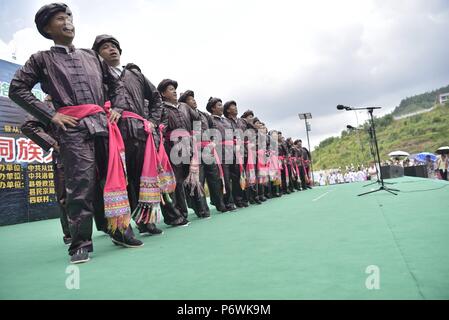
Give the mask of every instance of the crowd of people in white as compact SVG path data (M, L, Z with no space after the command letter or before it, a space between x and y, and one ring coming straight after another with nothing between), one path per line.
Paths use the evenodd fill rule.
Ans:
M377 172L375 163L371 163L367 168L363 164L357 167L352 164L344 169L340 168L337 169L321 170L314 173L314 177L315 185L323 186L355 182L362 182L368 180L377 180ZM382 166L387 166L389 165L406 167L415 166L426 166L427 177L431 179L439 179L448 180L448 176L449 158L445 153L437 156L433 160L429 155L421 161L416 159L410 158L401 159L397 157L382 162Z
M372 166L366 167L362 165L356 168L354 165L348 166L343 171L342 168L326 170L317 171L314 175L316 183L321 186L348 183L356 182L360 182L373 179L376 180L376 169L374 164L370 165Z

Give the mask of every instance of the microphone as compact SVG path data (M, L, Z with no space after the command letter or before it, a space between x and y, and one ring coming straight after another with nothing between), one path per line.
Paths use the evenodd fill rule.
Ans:
M347 106L341 105L337 105L337 109L340 110L351 110L352 108Z

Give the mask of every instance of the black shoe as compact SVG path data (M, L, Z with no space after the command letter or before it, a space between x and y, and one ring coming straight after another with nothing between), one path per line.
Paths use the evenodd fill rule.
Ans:
M259 200L261 199L256 198L254 201L255 203L259 205L263 203Z
M233 211L237 210L237 207L233 204L229 205L228 205L225 207L229 210L227 211Z
M269 199L264 196L261 197L259 197L259 200L262 202L264 202L268 200Z
M150 233L146 225L142 224L138 224L137 227L138 230L140 235L143 236L145 235L149 235Z
M73 264L78 264L87 262L90 260L89 255L88 249L84 247L79 249L72 255L71 254L70 263Z
M235 205L239 208L247 207L250 205L246 202L242 201L238 202L236 202Z
M190 222L186 219L185 219L177 226L185 227L189 226Z
M63 239L64 244L66 245L70 245L72 241L72 238L68 236L64 236Z
M305 187L308 189L312 189L312 187L310 186Z
M227 209L224 205L223 207L220 207L216 208L217 212L220 213L224 213L229 211L228 208Z
M154 223L150 223L146 225L147 232L152 235L158 235L163 234L163 231L161 229L157 228L155 224Z
M142 241L139 240L134 237L128 237L124 235L119 231L116 231L114 235L112 236L111 237L113 243L118 246L122 246L128 248L136 248L141 247L144 245Z
M195 214L200 220L202 218L202 214L200 211L199 213L195 212Z
M250 201L249 199L249 204L252 205L254 205L256 203L255 200L251 199Z
M173 227L187 227L190 223L187 219L183 218L180 218L176 220L171 224Z
M205 211L203 211L196 213L196 214L199 219L203 219L209 217L210 217L210 213Z

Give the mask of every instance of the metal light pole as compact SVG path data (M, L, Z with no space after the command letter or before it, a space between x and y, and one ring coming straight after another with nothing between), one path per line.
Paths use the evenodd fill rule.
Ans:
M310 119L312 119L312 114L310 113L301 113L299 114L298 114L300 119L305 121L305 126L308 144L309 151L311 159L310 160L311 175L312 181L312 185L314 185L314 180L313 169L312 158L311 156L312 154L310 146L309 133L310 130L311 132L311 128L310 125L307 120Z

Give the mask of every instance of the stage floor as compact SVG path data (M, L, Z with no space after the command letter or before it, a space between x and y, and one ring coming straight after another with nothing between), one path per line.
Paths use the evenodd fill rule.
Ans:
M190 227L173 228L162 225L164 235L141 237L146 245L138 250L114 247L108 236L94 232L94 251L90 263L79 265L80 290L68 290L66 284L69 257L63 244L59 220L49 220L0 228L0 299L256 299L449 299L449 182L409 177L391 180L401 192L397 197L383 191L362 197L356 196L367 189L366 182L315 188L304 192L299 192L231 213L218 214L212 209L212 219L200 221L192 214ZM377 274L366 273L368 266L378 268L380 289L369 290L365 283Z

